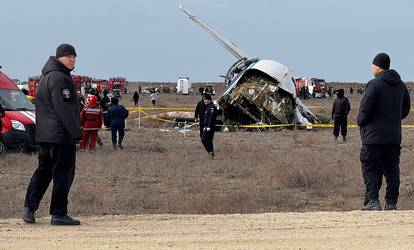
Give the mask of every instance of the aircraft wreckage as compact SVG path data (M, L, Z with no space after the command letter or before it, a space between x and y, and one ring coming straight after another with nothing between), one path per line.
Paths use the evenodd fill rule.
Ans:
M224 94L217 100L219 107L223 112L223 122L227 124L247 125L250 124L305 124L318 123L318 119L300 100L297 96L295 86L295 80L292 73L287 67L276 61L272 60L264 60L257 58L251 58L244 53L238 46L224 38L215 30L185 9L180 5L180 9L193 21L201 27L237 59L237 60L230 68L225 76L226 90Z

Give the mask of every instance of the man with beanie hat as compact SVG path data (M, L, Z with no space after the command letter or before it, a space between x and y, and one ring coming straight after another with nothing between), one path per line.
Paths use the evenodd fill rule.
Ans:
M217 116L216 108L213 102L212 103L212 98L210 94L206 94L204 97L204 103L206 107L203 121L204 123L203 129L203 133L201 139L202 143L206 150L209 156L213 159L214 157L214 151L213 142L215 130L216 122L216 114Z
M396 210L398 201L400 181L400 172L399 165L401 137L401 120L405 118L410 112L410 98L405 84L401 79L399 74L394 70L390 70L390 58L386 53L381 53L374 57L372 64L372 72L376 78L369 81L367 85L365 94L361 101L357 122L360 129L362 145L360 157L362 168L362 173L366 190L363 210L382 210L379 200L379 191L381 187L383 176L385 176L387 186L385 196L385 210Z
M38 166L33 175L28 186L24 206L23 220L27 223L35 223L35 212L38 208L39 204L51 181L53 180L53 186L51 203L50 208L51 220L51 224L56 225L79 225L80 221L72 218L67 214L68 198L69 191L74 178L76 157L76 142L81 138L79 101L76 89L70 73L74 68L76 60L76 52L73 46L66 44L62 44L56 50L56 56L51 56L43 68L36 96L36 141L39 142Z
M337 97L334 102L332 110L332 118L334 121L334 130L333 132L334 136L336 142L340 131L344 142L346 141L347 131L347 117L351 109L349 101L344 95L344 89L339 89L336 91Z

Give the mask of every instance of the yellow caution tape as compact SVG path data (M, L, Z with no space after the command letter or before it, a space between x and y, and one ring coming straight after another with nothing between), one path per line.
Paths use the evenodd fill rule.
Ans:
M149 114L143 110L160 110L183 111L194 111L194 108L178 107L130 107L129 110L134 110L142 112L143 114L152 119L165 122L174 123L193 125L199 123L183 122L177 122L173 120L164 119L156 117L153 117L154 115ZM278 124L253 124L249 125L237 125L233 127L240 128L268 128L289 127L303 127L307 128L311 127L320 128L333 128L335 124ZM359 126L355 124L350 124L346 127L351 128L359 128ZM414 125L402 125L402 128L414 128ZM225 125L216 125L219 126L227 126ZM147 117L142 117L145 118Z
M194 108L182 107L129 107L128 110L160 110L177 111L192 111L196 110Z

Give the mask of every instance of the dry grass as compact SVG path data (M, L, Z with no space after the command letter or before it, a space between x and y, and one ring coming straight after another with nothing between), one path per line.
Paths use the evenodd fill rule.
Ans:
M330 130L322 129L311 131L300 130L296 132L287 130L282 131L217 133L215 141L217 156L215 160L209 160L200 143L197 129L185 135L176 131L160 131L160 127L169 129L168 125L144 119L142 131L138 132L136 121L129 121L129 129L126 135L125 150L113 151L110 145L109 131L100 131L105 145L95 153L78 153L76 177L70 195L70 210L73 214L92 215L118 214L167 213L187 214L192 213L214 214L221 213L252 213L282 211L346 211L360 208L364 189L362 181L359 159L360 138L358 130L350 130L349 140L346 144L333 142ZM36 155L13 153L0 160L0 218L19 217L22 209L26 187L37 163ZM401 161L401 197L399 205L401 209L414 209L412 201L414 197L414 172L412 168L414 143L414 130L405 128ZM308 102L316 113L327 115L330 111L332 100L312 100ZM38 214L46 216L50 202L50 188L41 205ZM354 123L360 97L351 97L353 110L350 116L350 123ZM175 95L163 95L160 103L167 106L174 105ZM186 100L185 106L196 103L199 97L189 96ZM413 121L412 113L408 120Z

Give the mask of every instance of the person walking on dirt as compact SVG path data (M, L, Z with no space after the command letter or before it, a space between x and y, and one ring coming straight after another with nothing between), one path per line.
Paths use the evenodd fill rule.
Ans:
M82 129L82 140L80 143L80 149L84 151L89 141L89 151L91 152L95 151L96 147L96 143L98 138L98 132L102 126L102 113L100 108L98 104L98 100L95 95L89 97L87 106L82 110L80 116Z
M332 118L334 121L334 127L333 134L336 142L340 131L344 142L346 141L347 131L347 117L351 109L349 101L344 95L344 89L340 89L336 91L337 93L337 97L334 101L332 111Z
M367 85L365 94L361 101L357 122L360 129L362 145L360 157L362 168L362 173L366 190L363 210L382 210L379 200L379 192L384 174L387 185L385 196L385 210L396 210L398 201L400 181L400 168L399 168L401 144L401 120L405 118L410 112L410 98L405 84L401 79L397 71L390 69L390 57L384 53L380 53L373 58L372 68L372 72L375 78L369 81Z
M150 97L150 101L151 101L153 106L155 106L156 102L159 98L158 92L154 91L156 92L151 93Z
M216 108L213 102L212 103L212 98L210 94L206 94L204 97L204 104L206 105L206 109L204 117L204 123L203 134L201 139L202 143L206 150L209 156L213 159L214 157L214 149L213 142L215 130L216 120Z
M39 84L37 89L36 104L36 141L39 142L39 164L32 177L28 186L24 206L23 220L27 223L35 223L35 212L38 208L40 202L50 183L53 178L53 183L52 198L50 207L51 221L51 225L80 225L80 221L72 218L68 214L67 208L68 204L68 196L75 174L76 150L76 146L75 142L79 140L81 135L80 124L80 115L78 95L70 73L74 68L77 54L74 47L68 44L62 44L57 47L55 57L51 56L43 68Z
M112 98L111 103L112 101L112 105L109 109L107 114L109 123L110 123L111 133L113 148L115 149L120 148L118 149L123 149L123 145L122 144L125 132L124 133L125 127L125 121L127 118L129 114L128 110L123 107L123 106L118 104L119 100L116 98ZM117 138L118 135L118 140Z
M139 96L139 94L136 90L133 95L133 99L135 107L136 106L138 106Z
M194 118L197 123L197 121L199 122L199 126L200 138L202 138L204 126L204 119L206 108L207 107L204 102L204 97L203 95L201 101L198 102L195 110L195 114Z

